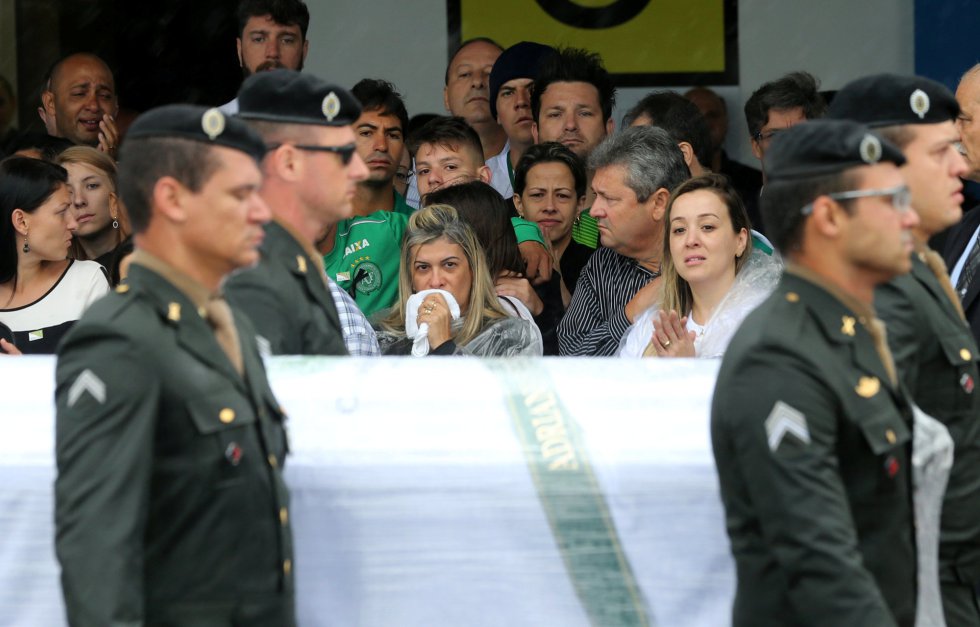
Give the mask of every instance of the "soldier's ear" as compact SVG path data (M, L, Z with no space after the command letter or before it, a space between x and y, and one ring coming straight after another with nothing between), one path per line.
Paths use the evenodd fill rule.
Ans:
M295 181L301 178L303 165L298 150L290 144L283 144L267 154L263 163L264 174L288 181Z
M186 222L188 218L187 207L187 202L190 192L185 186L172 176L164 176L155 183L153 189L153 212L158 214L169 222L180 223Z
M843 225L843 221L847 214L839 204L824 194L813 201L810 219L815 229L819 232L822 237L830 239L836 239L840 235Z

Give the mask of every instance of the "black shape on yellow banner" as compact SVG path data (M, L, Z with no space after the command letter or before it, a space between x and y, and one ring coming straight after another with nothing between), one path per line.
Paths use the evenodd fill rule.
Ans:
M602 29L614 27L629 21L635 17L646 8L651 0L617 0L606 7L584 7L571 0L536 0L537 4L549 15L555 19L570 26L586 29Z

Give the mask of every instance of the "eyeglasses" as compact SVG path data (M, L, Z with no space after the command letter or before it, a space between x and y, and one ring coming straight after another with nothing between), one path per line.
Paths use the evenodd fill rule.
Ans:
M342 164L345 166L349 165L356 150L356 144L351 143L340 146L330 146L291 144L294 148L302 150L328 152L336 154L340 157ZM270 151L279 148L284 143L277 143L266 146Z
M909 188L904 185L893 188L858 190L824 194L828 197L834 200L843 201L862 198L877 197L891 197L890 203L897 212L904 213L911 209L911 197ZM800 210L805 215L809 215L813 209L813 203L809 203Z

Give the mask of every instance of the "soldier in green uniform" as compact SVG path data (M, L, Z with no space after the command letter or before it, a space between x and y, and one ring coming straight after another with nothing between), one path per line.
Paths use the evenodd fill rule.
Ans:
M247 313L257 329L260 347L273 354L347 355L337 310L326 282L322 259L314 244L338 221L351 215L355 185L369 173L356 148L352 125L360 116L361 106L349 92L310 75L289 70L275 70L254 75L246 79L238 95L239 116L261 135L269 150L262 163L264 179L260 194L272 210L274 218L266 227L259 265L230 277L226 287L229 300Z
M974 392L978 377L978 350L940 256L927 246L930 238L959 222L962 215L962 181L969 168L956 146L960 136L954 123L960 111L954 96L944 85L922 77L882 74L861 78L845 86L836 96L827 115L863 122L901 148L908 162L902 167L920 223L913 231L915 246L911 273L897 278L875 291L875 306L888 329L888 340L901 378L916 405L946 426L955 443L954 461L943 506L940 551L940 578L946 622L949 627L980 627L980 426L980 395Z
M233 269L255 263L269 209L257 194L261 179L258 163L265 151L264 142L241 122L224 116L218 109L173 104L145 113L132 124L122 147L119 176L121 196L129 212L137 243L127 282L94 304L64 339L58 356L56 398L57 413L56 548L69 624L75 626L148 625L270 626L295 624L288 494L280 472L287 449L283 414L270 389L249 321L220 297L220 282Z
M834 626L843 627L913 626L916 613L916 554L911 497L911 409L900 389L880 323L872 308L874 287L910 270L911 229L917 222L898 166L905 162L899 150L855 122L818 120L797 125L777 136L767 156L768 183L760 201L770 237L789 263L776 292L746 319L727 349L718 376L711 409L712 442L738 583L733 613L734 627Z

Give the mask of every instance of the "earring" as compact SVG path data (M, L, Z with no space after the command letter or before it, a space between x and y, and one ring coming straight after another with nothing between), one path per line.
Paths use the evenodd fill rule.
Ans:
M112 227L113 229L117 229L119 228L119 224L117 219L114 217L113 216Z
M22 251L25 253L29 253L31 250L27 239L25 236L24 246L23 244Z

